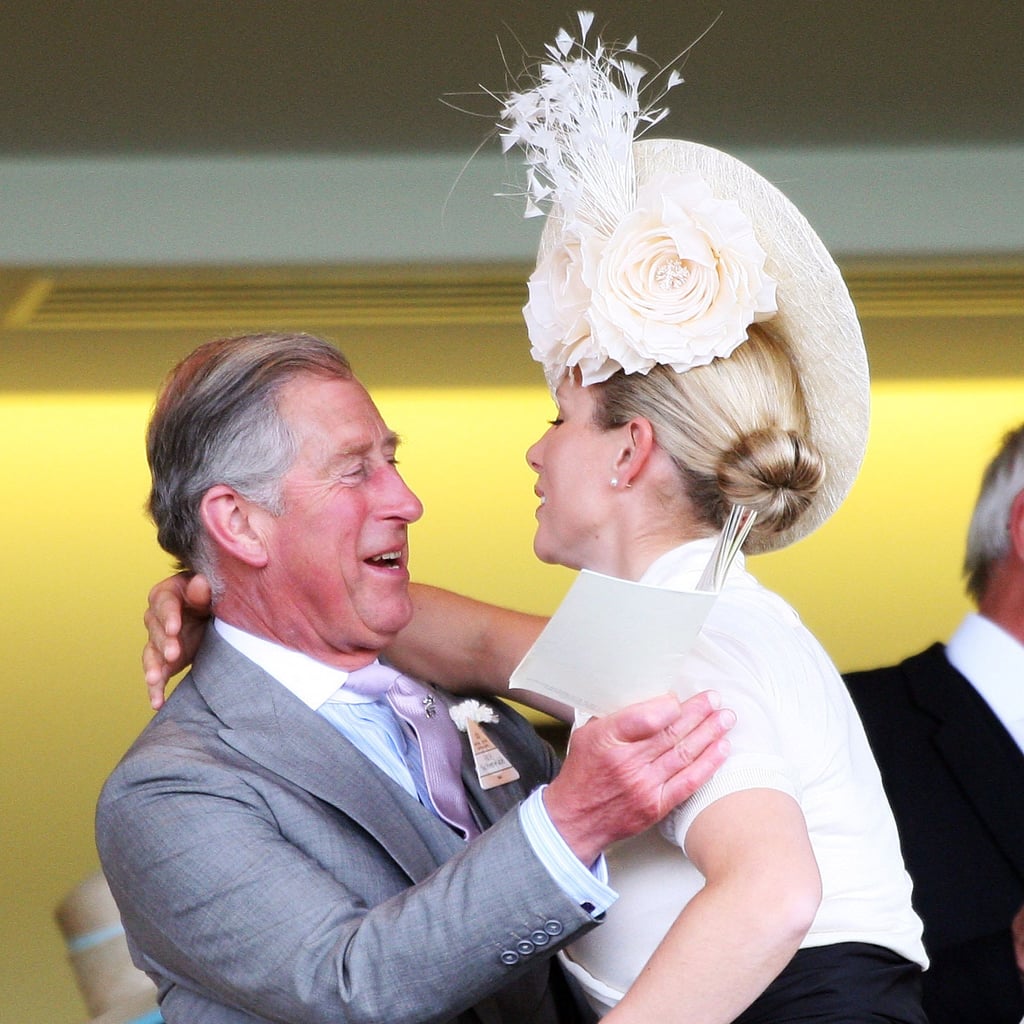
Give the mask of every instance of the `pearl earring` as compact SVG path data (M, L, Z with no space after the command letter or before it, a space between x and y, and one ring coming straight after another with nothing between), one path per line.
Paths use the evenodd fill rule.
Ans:
M613 488L617 488L618 486L618 479L617 477L613 477L610 482L611 487Z

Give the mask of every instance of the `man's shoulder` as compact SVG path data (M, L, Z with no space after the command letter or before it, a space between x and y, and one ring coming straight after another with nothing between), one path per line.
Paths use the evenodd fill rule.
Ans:
M895 664L867 669L843 673L844 682L854 695L869 695L880 688L907 685L912 679L944 676L953 670L947 657L945 645L941 643L934 643L925 649L910 656Z
M878 744L880 735L890 735L898 744L901 729L909 727L911 723L930 723L938 713L942 717L952 708L959 706L963 696L962 688L969 689L969 685L949 662L944 644L936 643L894 665L843 674L843 679L852 700L874 744Z
M242 777L251 760L224 739L234 712L252 717L254 706L262 706L264 699L258 670L209 629L191 668L174 688L163 705L128 748L106 780L100 799L100 803L148 788L160 788L162 780L175 780L183 784L200 778L207 779L217 775ZM267 716L255 719L255 725L266 724Z
M212 750L225 746L218 736L219 723L197 691L190 674L179 682L162 707L150 720L124 753L109 776L104 787L104 793L132 783L143 776L158 777L162 772L171 771L176 763L189 771L210 760Z

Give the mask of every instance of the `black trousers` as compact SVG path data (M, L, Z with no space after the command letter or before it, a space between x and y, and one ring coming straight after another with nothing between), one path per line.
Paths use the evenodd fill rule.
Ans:
M864 943L842 943L799 950L784 970L749 1008L735 1020L735 1024L882 1024L928 1024L921 1005L920 988L921 968L888 949Z

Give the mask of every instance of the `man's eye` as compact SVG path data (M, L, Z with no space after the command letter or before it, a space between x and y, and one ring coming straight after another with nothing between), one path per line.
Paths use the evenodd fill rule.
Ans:
M550 427L555 427L560 426L564 422L562 418L559 417L548 421Z

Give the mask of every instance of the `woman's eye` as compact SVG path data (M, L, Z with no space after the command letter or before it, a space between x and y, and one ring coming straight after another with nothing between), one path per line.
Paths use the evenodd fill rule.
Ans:
M550 427L555 427L560 426L564 422L562 418L559 417L548 421Z

